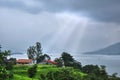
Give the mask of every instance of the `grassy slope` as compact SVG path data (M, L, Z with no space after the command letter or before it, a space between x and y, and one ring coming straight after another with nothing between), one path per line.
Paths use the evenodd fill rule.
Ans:
M32 66L30 65L17 65L13 67L15 68L13 70L14 74L14 79L12 80L30 80L32 79L28 77L28 75L27 70ZM56 66L50 65L38 65L36 77L35 75L34 80L38 80L40 73L42 73L46 75L48 73L46 72L53 71L58 71L62 69L63 68L57 68ZM85 74L77 70L73 69L72 69L74 73L75 74L81 75L81 76L85 75ZM65 68L70 70L71 70L71 68Z

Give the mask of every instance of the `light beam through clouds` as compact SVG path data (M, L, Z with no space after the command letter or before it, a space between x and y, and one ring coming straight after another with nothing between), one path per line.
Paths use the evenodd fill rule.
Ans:
M82 16L78 16L67 12L62 13L56 14L56 16L59 20L63 21L59 23L61 27L60 27L54 36L49 42L48 47L49 50L48 51L53 49L53 51L55 50L54 47L57 47L61 50L64 51L69 51L71 52L73 48L73 51L74 53L77 52L77 51L79 47L79 43L82 38L83 35L84 37L84 33L87 26L86 27L88 20L89 22L89 19ZM75 43L69 46L69 50L66 50L67 46L72 42L69 42L72 37L74 40L73 42ZM77 29L78 29L78 34L74 35L71 34L74 34ZM59 43L59 45L57 46L55 45L57 44Z

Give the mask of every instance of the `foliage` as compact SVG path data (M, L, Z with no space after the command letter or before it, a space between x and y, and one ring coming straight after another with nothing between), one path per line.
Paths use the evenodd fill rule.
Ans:
M80 69L80 71L82 67L81 63L75 60L74 59L69 53L65 52L63 52L60 58L56 58L55 60L58 64L57 63L58 67L65 66L72 67L76 69Z
M44 74L40 74L40 76L39 80L46 80L46 76Z
M62 67L63 65L63 60L61 58L57 58L53 61L57 62L57 67Z
M107 74L108 78L103 77L106 76L100 73L102 72L100 72L102 68L100 67L99 66L97 67L95 66L97 65L93 65L91 66L95 67L93 68L89 68L92 69L94 70L90 72L91 73L86 73L86 74L82 72L78 69L75 69L71 67L67 67L63 68L59 67L59 68L54 65L44 65L38 64L37 67L37 71L34 77L34 80L51 80L47 78L51 78L53 80L67 80L67 79L71 80L70 78L72 78L72 80L116 80L120 80L120 78L115 75L117 74L113 74L113 76L108 76ZM13 71L15 73L14 75L14 79L12 80L30 80L32 79L28 77L28 72L27 72L29 68L34 67L31 65L15 65ZM97 72L96 68L97 70L98 68L99 67L99 69ZM93 69L95 68L96 69L95 70ZM84 65L83 67L85 67Z
M42 53L42 50L41 43L38 42L37 41L35 46L30 46L27 51L28 58L33 60L33 63L37 63L41 62L47 58L48 59L50 59L49 55L45 54Z
M0 52L0 66L5 66L5 64L7 61L7 56L11 55L10 54L10 51L9 50L7 51L5 50L4 52Z
M54 75L54 73L58 74L56 73L59 72L64 73L63 76L67 76L65 75L70 76L66 74L63 72L66 71L66 70L70 72L70 75L74 76L78 78L83 76L86 75L78 70L71 68L68 67L64 68L59 68L54 65L44 65L38 64L37 67L37 71L34 77L34 80L50 80L46 78L50 77L48 76L51 75L52 72L52 75ZM12 80L30 80L32 79L28 77L28 69L34 66L30 65L15 65L13 70L14 74L14 79ZM52 78L55 77L55 76L52 76ZM57 80L59 79L55 79L53 80ZM60 75L59 73L58 77ZM47 76L49 77L46 77Z
M67 52L63 52L61 56L61 57L65 63L66 66L68 62L73 62L74 60L73 56L72 56L68 53Z
M113 74L108 76L109 78L109 80L120 80L119 76L118 78L117 75L117 73L113 73Z
M28 75L31 79L32 78L36 75L37 69L37 65L33 65L33 67L29 68L28 71Z
M8 70L12 70L13 68L13 63L11 62L7 62L6 65L6 69Z
M82 79L82 75L80 74L78 73L80 72L75 72L76 73L80 75L78 75L74 74L74 73L74 69L72 68L63 68L57 71L49 71L46 75L40 74L40 77L42 77L38 80L81 80Z
M108 76L106 70L105 71L105 66L103 65L102 64L100 68L98 65L86 65L84 66L83 66L82 70L83 72L88 74L89 75L85 78L89 78L91 80L97 80L95 79L100 80L108 80Z
M16 58L10 58L9 61L10 62L15 65L16 63Z
M11 71L12 68L12 64L11 66L7 59L7 55L8 57L10 55L10 51L9 50L7 51L8 50L3 51L2 52L0 48L0 80L8 80L9 78L9 80L13 78L13 74L9 71L7 70L10 69ZM1 45L0 47L1 49Z
M1 66L0 69L0 80L9 80L7 79L11 80L13 77L13 73L10 72L6 70L7 69Z
M77 69L81 69L82 66L81 63L75 60L74 59L69 53L63 52L61 58L63 59L65 67L66 66L68 66L73 67Z
M42 54L42 55L38 57L37 62L38 63L39 63L45 60L50 60L51 59L49 55L45 54Z
M42 52L41 43L38 42L37 41L35 46L30 46L27 51L28 58L33 60L34 64L35 62L38 58L38 57L42 55Z

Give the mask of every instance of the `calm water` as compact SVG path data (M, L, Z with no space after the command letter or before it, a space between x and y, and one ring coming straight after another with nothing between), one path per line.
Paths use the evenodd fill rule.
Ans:
M120 56L116 56L110 55L111 56L103 55L105 56L101 55L94 55L90 56L92 55L88 56L90 55L85 56L87 55L83 55L79 56L81 55L77 55L75 56L76 60L80 61L82 64L82 65L91 64L104 65L106 66L106 69L109 74L111 74L117 72L119 77L120 75Z
M110 74L117 72L119 77L120 75L120 55L108 55L110 56L106 55L72 55L74 58L82 63L82 65L93 64L101 65L105 65L106 67L107 72ZM21 55L13 55L10 57L16 57L17 59L21 58L25 59L23 58L27 58L27 55L23 54ZM57 58L61 55L50 55L53 61L57 56Z

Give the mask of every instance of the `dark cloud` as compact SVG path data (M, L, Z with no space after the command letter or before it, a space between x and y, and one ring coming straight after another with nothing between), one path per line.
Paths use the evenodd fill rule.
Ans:
M44 1L44 3L48 6L46 6L48 10L55 11L64 11L66 10L76 12L86 14L84 15L92 18L95 19L102 21L107 21L116 22L120 22L120 16L119 18L120 11L120 7L119 9L120 5L120 1L118 0L98 0L100 1L92 0L54 0L46 1L45 3L45 0Z
M18 9L30 12L31 13L38 13L42 11L59 12L69 11L75 13L83 13L83 15L90 17L96 20L104 21L113 22L120 22L120 16L119 18L120 10L120 0L97 0L99 1L93 0L32 0L30 1L36 2L34 5L30 6L30 4L29 6L25 4L26 1L26 3L28 2L29 3L29 0L28 1L26 0L0 0L0 6L2 6L12 8ZM41 5L41 3L44 5L40 6L38 5ZM37 3L37 7L36 4Z
M38 13L42 10L39 6L34 6L26 5L24 1L19 1L21 0L16 1L18 0L0 0L0 6L3 7L16 9L27 12L31 13L35 13L33 14Z

